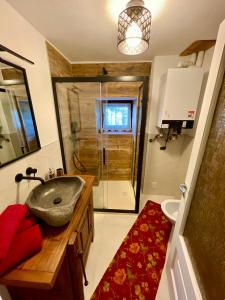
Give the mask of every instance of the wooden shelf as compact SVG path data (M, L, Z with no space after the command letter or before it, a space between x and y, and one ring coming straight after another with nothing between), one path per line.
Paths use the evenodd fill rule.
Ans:
M209 49L215 45L216 41L217 40L199 40L194 42L179 55L181 56L187 56L200 51L205 51Z

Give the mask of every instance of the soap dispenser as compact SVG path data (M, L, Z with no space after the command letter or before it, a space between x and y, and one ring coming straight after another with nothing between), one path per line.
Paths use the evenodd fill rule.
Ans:
M49 174L49 179L51 179L55 177L55 170L53 168L49 168L49 172L48 176Z

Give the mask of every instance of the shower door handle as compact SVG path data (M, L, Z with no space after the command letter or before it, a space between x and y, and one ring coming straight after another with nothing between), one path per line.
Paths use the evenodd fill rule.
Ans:
M106 150L104 146L103 148L103 163L105 166L106 162Z

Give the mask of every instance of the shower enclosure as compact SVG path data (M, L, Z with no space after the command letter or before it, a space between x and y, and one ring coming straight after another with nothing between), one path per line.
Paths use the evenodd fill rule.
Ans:
M89 174L95 176L93 191L94 209L102 211L138 212L141 182L141 178L145 125L147 103L148 87L148 77L130 77L123 77L71 78L67 77L53 78L53 85L58 127L63 161L64 171L68 174Z

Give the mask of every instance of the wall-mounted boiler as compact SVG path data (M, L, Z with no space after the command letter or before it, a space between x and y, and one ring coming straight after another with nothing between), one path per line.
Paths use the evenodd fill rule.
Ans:
M167 74L162 77L161 82L161 86L160 91L161 91L157 124L157 127L162 128L176 128L180 130L183 128L192 128L194 123L197 108L201 90L204 72L203 72L202 68L191 67L191 68L169 68Z

